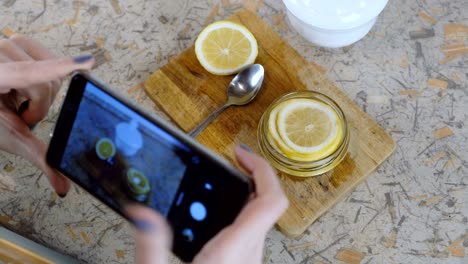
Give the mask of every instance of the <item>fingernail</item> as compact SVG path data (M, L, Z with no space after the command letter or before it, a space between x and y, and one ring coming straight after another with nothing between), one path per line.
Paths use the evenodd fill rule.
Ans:
M19 106L18 111L17 110L19 116L21 117L26 110L27 110L29 106L29 102L31 101L28 100L26 101L25 101ZM36 127L37 124L28 124L29 129L32 130Z
M79 64L87 62L93 59L95 57L92 55L82 55L84 56L80 56L76 57L73 59L75 63Z
M134 220L132 221L136 228L141 231L147 233L151 233L155 231L156 230L156 226L152 223L145 220Z
M29 100L26 100L28 101L24 101L23 104L22 102L18 109L18 115L21 116L22 116L22 115L29 106Z
M240 147L248 152L253 153L252 149L246 145L244 144L239 144Z
M58 194L60 193L56 194L61 198L65 198L67 194L68 193L62 194Z

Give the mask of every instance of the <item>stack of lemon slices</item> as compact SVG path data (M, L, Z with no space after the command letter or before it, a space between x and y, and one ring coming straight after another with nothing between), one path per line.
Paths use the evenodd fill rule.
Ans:
M343 129L339 118L336 112L328 105L318 100L302 98L295 98L283 102L274 107L269 116L268 123L267 138L271 145L290 159L298 161L316 161L325 158L335 152L343 139Z

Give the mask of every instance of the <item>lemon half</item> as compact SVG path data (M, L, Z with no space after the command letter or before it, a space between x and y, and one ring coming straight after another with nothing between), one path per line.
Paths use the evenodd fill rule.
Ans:
M195 53L202 66L210 73L218 75L228 75L236 73L248 66L253 64L258 54L258 47L256 39L248 29L241 25L228 21L218 21L206 27L199 35L195 43Z

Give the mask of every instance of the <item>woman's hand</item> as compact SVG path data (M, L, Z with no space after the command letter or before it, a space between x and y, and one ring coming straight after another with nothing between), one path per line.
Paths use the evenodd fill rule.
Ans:
M59 195L64 196L68 191L70 187L69 181L53 169L48 166L45 159L46 151L46 145L33 135L30 128L40 121L47 115L49 108L61 86L61 80L74 70L86 70L92 67L94 60L92 56L87 56L76 58L59 58L36 41L20 35L16 35L9 39L0 39L0 149L23 157L33 163L46 174L51 184Z
M193 262L198 264L217 264L262 263L264 243L267 233L287 208L289 202L282 190L274 170L264 159L240 147L236 147L236 155L239 162L244 169L252 175L256 189L255 195L246 205L232 225L227 227L205 245ZM171 234L163 217L144 207L134 206L127 209L128 216L134 220L138 229L136 237L137 248L136 259L138 264L163 264L168 263L168 253L170 249Z

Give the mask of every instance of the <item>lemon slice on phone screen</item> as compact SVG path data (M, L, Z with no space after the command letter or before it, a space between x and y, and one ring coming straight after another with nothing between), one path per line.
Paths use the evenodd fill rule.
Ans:
M105 160L111 158L115 155L116 151L115 145L111 139L105 137L98 140L95 146L96 153L100 159Z
M207 26L199 35L195 43L195 51L197 58L203 67L210 73L218 75L228 75L236 73L248 66L254 63L258 53L258 48L256 39L250 31L242 25L228 21L219 21Z

